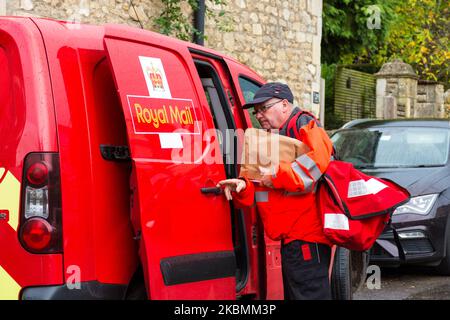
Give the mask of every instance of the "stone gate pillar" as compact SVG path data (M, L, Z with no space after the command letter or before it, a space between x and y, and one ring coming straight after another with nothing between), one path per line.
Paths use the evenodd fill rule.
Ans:
M382 66L379 72L375 74L377 79L376 92L376 117L381 119L394 118L407 118L414 117L417 98L417 91L418 77L411 66L396 58L394 61L386 63Z
M450 89L448 89L444 94L444 101L445 117L450 117Z
M414 117L421 117L442 118L445 116L444 99L444 88L443 84L435 81L419 80L418 82L416 111Z

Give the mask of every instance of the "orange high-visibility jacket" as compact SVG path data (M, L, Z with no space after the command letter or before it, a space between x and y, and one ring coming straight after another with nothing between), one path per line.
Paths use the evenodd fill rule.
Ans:
M299 157L292 163L281 163L274 171L272 178L274 189L255 184L245 178L247 187L239 193L233 193L233 200L237 207L250 206L256 203L259 213L263 222L266 233L272 240L279 240L283 239L285 243L295 240L323 243L331 246L330 242L325 238L316 200L315 186L318 180L328 167L333 150L332 143L324 129L318 126L313 118L305 125L299 129L300 140L311 148L309 152Z

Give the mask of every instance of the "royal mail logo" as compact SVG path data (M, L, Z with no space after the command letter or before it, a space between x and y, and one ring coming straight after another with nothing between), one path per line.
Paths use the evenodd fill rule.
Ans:
M182 133L189 134L196 134L201 132L198 126L198 121L192 101L189 99L165 99L128 95L127 98L132 121L135 133L140 134L172 133L178 130Z
M165 90L162 76L160 70L152 65L150 66L152 67L147 68L147 71L153 87L155 89L153 90L163 91Z
M147 86L149 92L149 96L153 98L163 98L170 99L172 98L170 90L165 72L161 59L157 58L139 56L139 59L143 73Z

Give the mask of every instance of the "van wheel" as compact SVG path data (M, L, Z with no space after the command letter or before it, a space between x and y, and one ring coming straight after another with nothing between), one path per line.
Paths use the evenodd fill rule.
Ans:
M145 284L145 282L141 265L140 264L138 268L135 272L128 286L125 296L125 300L147 300L148 298L146 289Z
M332 296L333 300L352 300L353 296L352 292L351 265L350 251L347 248L337 247L334 259L334 263L332 271L331 280L331 288Z

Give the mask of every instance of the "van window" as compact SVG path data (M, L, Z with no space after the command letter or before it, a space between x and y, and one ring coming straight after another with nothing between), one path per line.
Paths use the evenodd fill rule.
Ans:
M261 85L249 79L242 76L240 76L239 79L240 88L241 88L243 96L244 96L245 102L248 102L252 100L256 92L261 86ZM252 122L252 126L257 128L261 128L261 127L255 116L251 111L253 110L251 109L250 108L249 113Z

